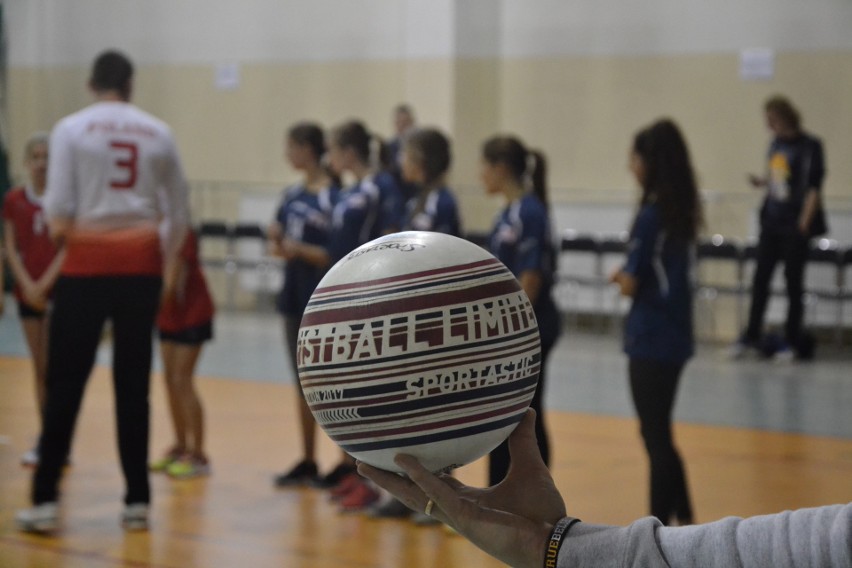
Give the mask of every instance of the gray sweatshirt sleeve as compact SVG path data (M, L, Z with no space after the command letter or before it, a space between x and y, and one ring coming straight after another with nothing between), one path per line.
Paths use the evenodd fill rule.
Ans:
M626 527L614 527L578 524L571 529L561 549L558 564L560 568L593 566L648 567L690 567L713 568L719 567L766 568L832 567L852 568L852 503L742 519L733 517L707 524L674 528L663 527L655 518L642 519Z

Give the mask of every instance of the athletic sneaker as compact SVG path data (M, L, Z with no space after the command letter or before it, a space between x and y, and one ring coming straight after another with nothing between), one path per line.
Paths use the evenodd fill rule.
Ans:
M341 463L325 476L318 478L314 485L321 488L332 488L340 484L342 480L350 474L354 473L356 469L354 465L345 463Z
M320 480L316 463L309 460L303 460L297 464L287 472L275 477L274 482L275 487L281 488L310 485L316 485Z
M18 511L15 518L18 530L25 532L40 534L49 534L55 532L59 526L59 517L58 504L55 502L48 502L31 507L31 508Z
M735 360L746 358L748 356L757 355L760 351L757 344L753 341L745 339L744 337L740 337L735 343L731 345L728 351L729 358Z
M335 486L329 490L330 497L332 501L341 501L350 493L363 483L363 479L358 474L353 472L347 475Z
M368 516L375 518L406 518L412 515L413 511L400 501L392 497L385 501L378 501L368 510Z
M149 505L146 503L135 503L126 505L121 517L121 526L127 531L147 531L149 527L148 517L149 513Z
M172 463L167 467L166 472L171 478L178 479L188 479L207 476L211 474L211 468L209 462L205 459L194 457L190 457L181 459Z
M362 479L358 483L340 502L341 512L357 512L365 509L378 500L380 496L379 492L372 488L366 481Z
M39 457L38 448L34 447L23 454L20 460L21 466L26 467L36 467L39 463Z
M796 358L796 353L788 344L784 343L773 355L773 361L777 363L784 364L793 362Z
M177 449L172 449L167 452L165 456L153 462L149 466L149 470L152 472L166 472L171 465L181 459L183 452Z

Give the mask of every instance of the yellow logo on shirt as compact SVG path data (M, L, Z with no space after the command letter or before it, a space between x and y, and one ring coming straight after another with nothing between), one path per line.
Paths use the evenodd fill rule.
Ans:
M769 161L769 188L770 196L779 200L788 200L790 193L789 183L790 175L790 166L786 155L781 152L776 152L771 157Z

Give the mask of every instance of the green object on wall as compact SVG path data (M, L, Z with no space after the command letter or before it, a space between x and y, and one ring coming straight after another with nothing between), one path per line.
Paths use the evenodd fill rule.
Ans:
M0 137L0 205L2 203L6 193L9 190L11 183L8 166L8 154L2 137ZM5 92L6 78L5 74L6 66L5 33L3 6L0 4L0 75L0 88L2 92L1 96L5 99ZM5 290L11 290L12 280L11 275L5 262L0 265L0 270L5 270L4 286ZM1 118L0 124L6 124L5 116ZM0 107L0 112L5 112L5 104ZM0 217L0 231L2 231L2 217ZM0 237L0 242L2 242L2 237Z

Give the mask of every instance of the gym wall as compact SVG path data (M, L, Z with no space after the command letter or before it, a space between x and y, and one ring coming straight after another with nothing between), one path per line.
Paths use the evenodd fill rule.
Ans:
M634 131L656 118L670 115L684 128L703 187L712 198L736 205L711 208L708 231L746 236L758 198L746 189L745 173L760 170L768 139L761 104L770 93L787 93L802 111L805 127L824 139L829 172L825 194L846 204L852 196L852 50L852 4L846 0L746 0L725 7L696 0L651 0L641 3L588 0L369 0L357 2L318 0L169 1L15 0L5 3L8 50L8 119L12 170L20 179L22 146L31 131L49 129L57 119L91 101L85 87L90 60L101 50L112 46L126 51L137 63L135 102L170 123L176 132L188 176L195 181L280 187L296 177L283 160L283 131L296 120L313 119L329 126L351 117L363 118L378 134L391 135L391 107L403 101L414 105L420 123L438 125L453 137L455 156L453 182L460 194L467 227L476 231L487 227L498 204L484 202L477 182L479 144L494 132L514 132L549 155L554 202L632 200L634 183L626 170L627 152ZM774 50L774 74L769 80L747 81L740 78L740 51L755 46ZM237 70L239 80L232 90L217 87L217 75Z

